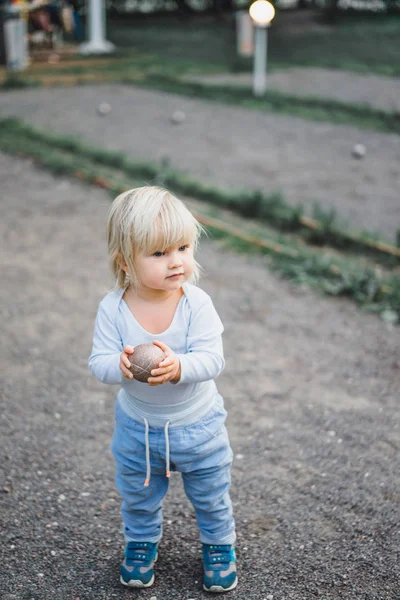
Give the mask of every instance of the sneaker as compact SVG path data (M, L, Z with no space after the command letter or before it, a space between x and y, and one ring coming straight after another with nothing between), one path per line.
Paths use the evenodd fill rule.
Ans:
M229 591L235 588L238 582L236 571L236 559L234 545L215 545L203 544L204 578L203 587L205 591L212 592L224 592Z
M156 562L158 553L158 544L149 542L136 542L132 541L127 544L125 549L124 558L120 571L120 581L123 585L138 588L150 587L154 582L154 563Z

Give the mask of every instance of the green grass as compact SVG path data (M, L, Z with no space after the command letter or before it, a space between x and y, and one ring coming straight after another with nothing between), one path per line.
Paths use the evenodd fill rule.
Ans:
M133 84L196 98L258 110L287 114L309 120L342 124L394 134L400 134L400 113L395 111L385 111L365 105L314 97L298 97L282 93L276 90L268 90L262 98L257 98L252 95L251 89L224 85L210 85L186 81L180 78L183 73L194 70L186 59L174 60L165 67L160 59L154 56L137 54L135 58L125 56L109 63L92 66L82 65L48 68L42 71L36 71L31 85L37 85L41 74L48 76L72 75L76 77L76 84L84 83L85 73L96 74L100 83L103 75L106 82ZM0 88L20 87L29 85L31 75L8 78Z
M191 97L201 98L222 103L238 105L248 108L288 114L312 121L331 122L337 124L347 124L354 127L373 129L389 133L400 133L400 112L388 112L363 105L351 104L334 100L310 97L298 97L271 90L267 91L262 99L253 96L251 90L236 87L209 85L180 81L172 77L157 75L143 80L142 86L154 88ZM122 80L129 84L129 75L128 74Z
M400 34L400 16L385 16L375 15L373 19L358 17L342 17L337 24L321 27L320 21L310 19L307 27L290 27L287 23L290 16L282 12L277 14L274 23L269 32L269 69L298 66L313 66L328 67L367 73L373 72L393 76L400 76L399 44ZM252 59L239 59L236 54L236 38L234 17L229 14L223 22L207 17L197 16L184 21L175 15L143 17L117 19L108 18L108 37L119 47L153 54L161 58L165 65L185 58L187 63L198 69L218 68L224 71L252 70Z

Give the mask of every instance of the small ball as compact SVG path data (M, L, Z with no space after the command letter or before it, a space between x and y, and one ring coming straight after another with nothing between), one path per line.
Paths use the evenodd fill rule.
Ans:
M103 102L98 106L97 111L99 115L104 116L110 113L111 111L111 105L105 102Z
M153 344L142 344L134 347L134 353L128 356L131 365L130 370L134 377L137 381L146 383L151 375L151 371L157 368L160 362L164 359L165 355L163 351L157 346Z
M366 147L362 144L356 144L353 148L352 153L353 157L360 159L363 158L366 154Z
M180 110L175 110L177 111L174 111L170 118L171 122L175 124L179 124L185 121L186 117L186 116L184 112Z

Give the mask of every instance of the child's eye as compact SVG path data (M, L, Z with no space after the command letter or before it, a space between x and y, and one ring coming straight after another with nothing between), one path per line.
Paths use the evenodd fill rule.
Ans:
M154 253L153 256L158 257L164 256L163 255L164 253L160 251L158 251Z
M184 252L188 247L188 244L185 245L181 246L180 245L179 250L180 252Z

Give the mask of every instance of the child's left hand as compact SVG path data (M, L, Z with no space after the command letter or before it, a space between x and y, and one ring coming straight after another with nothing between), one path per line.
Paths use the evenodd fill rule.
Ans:
M155 386L163 384L167 382L177 383L179 381L181 373L181 368L179 359L172 349L162 342L158 341L154 341L153 343L164 351L165 357L160 363L157 369L153 369L147 383L151 386Z

